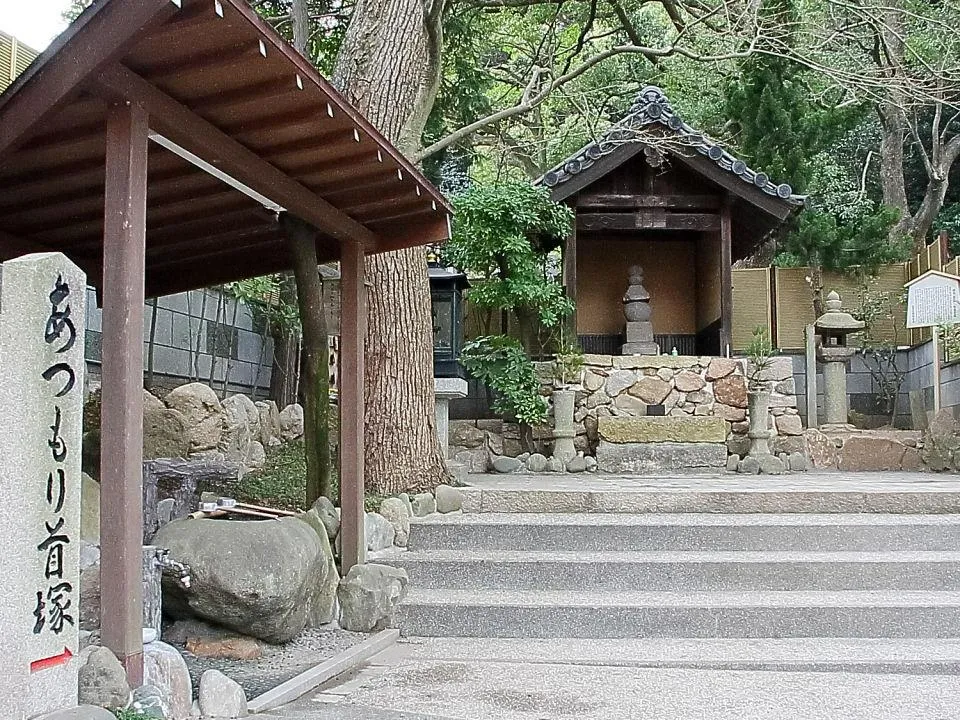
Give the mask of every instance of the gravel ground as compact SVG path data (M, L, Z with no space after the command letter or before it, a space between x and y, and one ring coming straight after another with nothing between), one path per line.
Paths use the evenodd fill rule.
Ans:
M261 657L255 660L245 661L197 657L184 650L183 645L174 645L183 654L190 672L195 696L198 690L200 677L206 670L217 669L240 684L243 688L248 699L252 699L286 681L366 639L368 635L343 630L322 628L306 630L291 642L281 646L269 646Z

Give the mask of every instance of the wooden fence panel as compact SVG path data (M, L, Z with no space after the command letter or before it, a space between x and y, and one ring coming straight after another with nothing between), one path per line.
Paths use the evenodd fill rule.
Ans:
M732 270L733 289L732 294L732 345L734 351L743 351L750 343L754 330L760 325L771 331L771 292L769 268L751 268Z
M776 309L778 347L782 349L793 349L798 350L804 348L804 330L806 325L814 321L813 293L807 278L810 274L810 269L806 267L798 268L776 268L775 275L777 304Z

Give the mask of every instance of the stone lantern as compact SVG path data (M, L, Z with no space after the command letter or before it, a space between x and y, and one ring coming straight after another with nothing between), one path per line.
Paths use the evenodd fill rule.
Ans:
M863 330L865 323L857 320L842 310L841 298L836 291L831 291L827 297L826 312L815 321L815 329L821 340L817 350L817 358L823 365L824 391L824 412L826 425L841 426L848 426L848 398L846 380L846 365L856 352L856 348L847 347L847 336Z

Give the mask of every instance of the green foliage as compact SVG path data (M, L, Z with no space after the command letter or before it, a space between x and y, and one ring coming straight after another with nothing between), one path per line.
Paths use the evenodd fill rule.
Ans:
M850 218L828 210L811 209L801 213L779 246L780 252L774 261L781 266L818 265L826 270L841 271L857 266L870 272L874 271L881 265L905 260L911 254L912 242L906 235L898 242L891 242L888 236L891 228L899 218L898 210L882 206L873 210Z
M764 383L761 379L761 374L771 366L772 357L775 353L770 335L766 327L758 325L753 331L750 343L746 347L746 355L749 361L748 387L752 390L764 389Z
M117 720L152 720L151 716L149 716L138 711L130 709L117 709L112 712L116 716Z
M584 357L581 348L577 345L566 345L556 352L553 367L554 378L559 384L564 385L573 384L579 381L584 362Z
M496 396L493 406L494 411L514 418L520 423L537 424L545 421L548 407L546 401L540 394L540 383L534 367L519 341L505 336L482 336L466 343L461 354L461 361L473 377L484 383L494 391Z
M557 246L569 231L573 216L569 208L551 201L546 190L526 183L506 183L497 185L476 185L454 199L455 212L453 237L444 248L444 260L484 280L469 291L469 302L482 309L534 312L544 327L556 328L574 309L560 285L545 278L544 262L546 253Z
M285 301L281 289L283 276L274 274L237 281L225 286L226 291L233 297L247 305L252 311L254 315L264 318L270 327L279 328L287 332L299 330L300 325L298 304Z

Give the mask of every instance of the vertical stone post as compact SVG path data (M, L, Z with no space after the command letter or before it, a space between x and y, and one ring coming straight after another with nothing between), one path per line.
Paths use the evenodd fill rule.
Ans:
M805 366L806 396L807 428L818 428L817 390L816 355L816 332L814 324L808 324L805 328Z
M574 443L576 433L574 418L575 390L555 390L552 395L554 414L554 429L553 433L555 440L553 452L553 457L559 459L565 464L572 460L577 455Z
M4 700L3 717L21 720L77 703L79 604L79 571L82 409L83 401L86 280L84 273L60 253L43 253L12 260L0 266L0 402L4 419L0 426L0 539L3 545L5 586L0 611L0 626L3 630L3 651L0 655L0 695Z
M856 352L854 348L831 346L821 346L818 351L818 356L823 365L824 391L824 420L827 425L846 425L848 421L848 401L846 375L846 365Z
M150 628L156 631L156 637L160 638L162 613L162 593L161 589L162 573L162 567L158 559L157 546L145 545L142 549L143 621L143 629Z
M434 378L435 394L435 415L437 432L443 454L445 460L449 458L449 400L466 397L468 388L466 380L454 377L452 378Z

